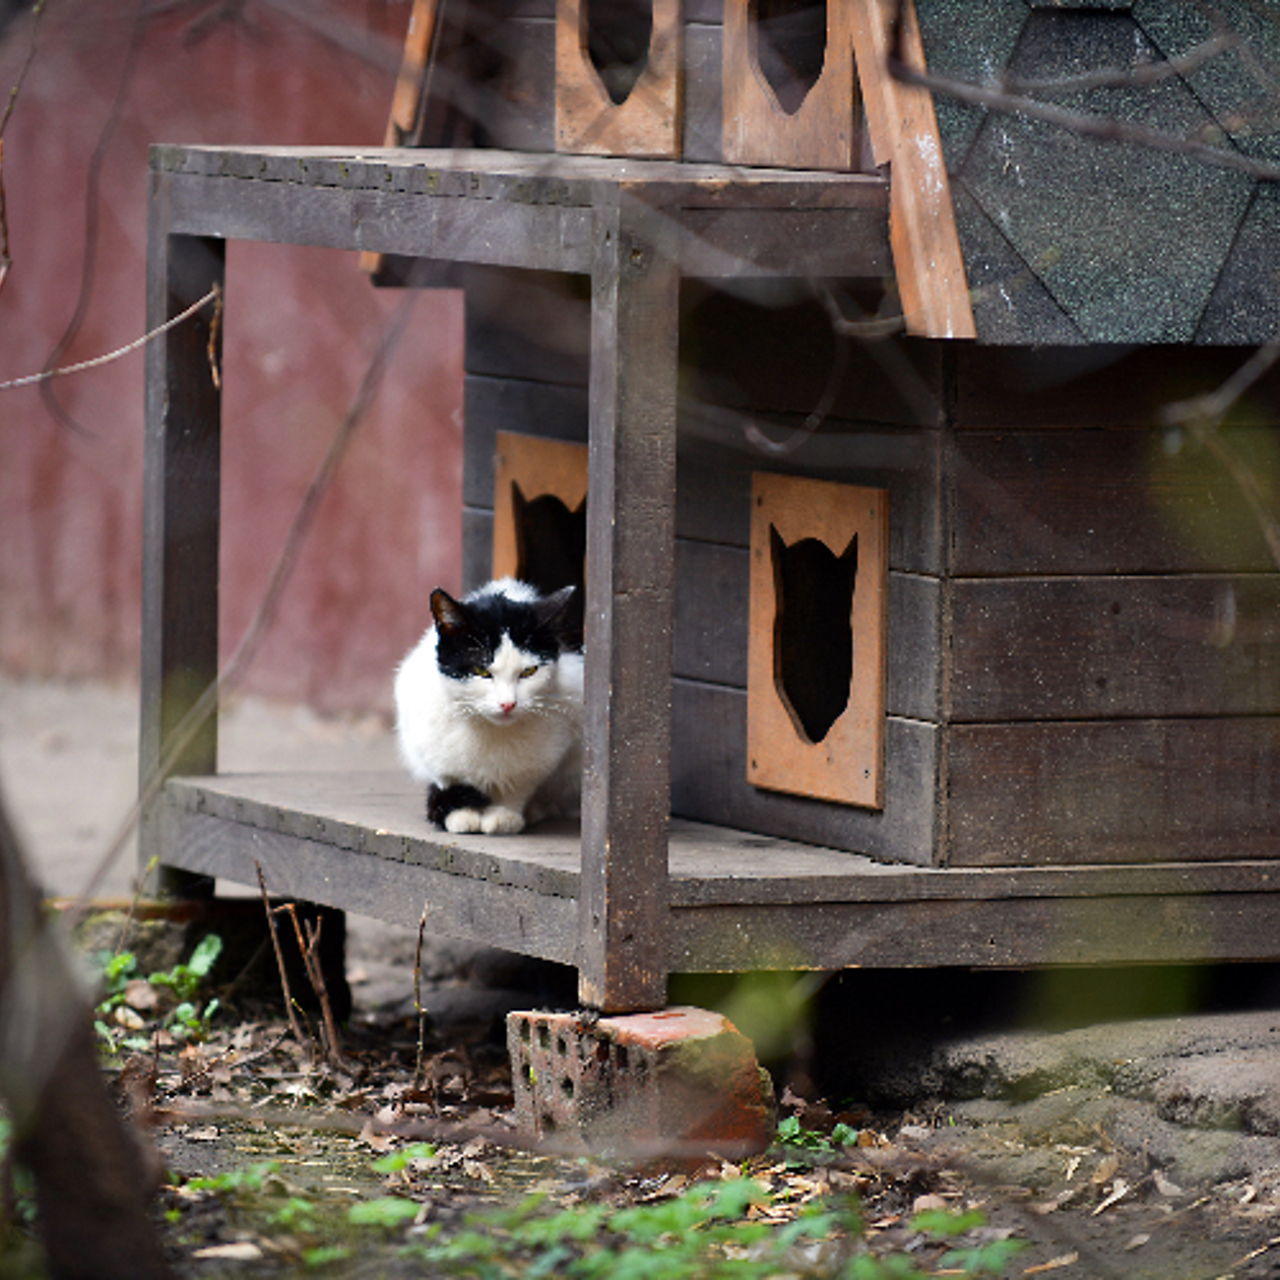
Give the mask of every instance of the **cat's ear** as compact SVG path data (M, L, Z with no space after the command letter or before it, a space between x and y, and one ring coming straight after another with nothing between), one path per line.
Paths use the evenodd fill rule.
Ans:
M858 534L855 532L846 548L839 558L840 563L846 568L850 579L856 578L858 561Z
M443 635L452 635L466 628L469 622L462 606L442 589L436 589L431 593L430 602L432 614L438 629Z
M560 589L537 602L535 606L535 615L540 626L556 631L560 630L568 619L570 607L577 590L576 586L570 585Z
M513 479L511 483L511 492L513 512L516 520L519 521L523 519L523 515L528 503L517 481Z
M772 563L777 571L787 547L774 525L770 522L769 529L769 535Z

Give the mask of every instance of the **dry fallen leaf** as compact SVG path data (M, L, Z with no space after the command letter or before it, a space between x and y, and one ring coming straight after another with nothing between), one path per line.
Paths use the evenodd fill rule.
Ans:
M1056 1257L1044 1263L1027 1268L1023 1271L1022 1275L1034 1275L1071 1266L1079 1260L1078 1251Z
M1131 1189L1128 1183L1122 1178L1116 1178L1109 1193L1105 1197L1093 1210L1093 1217L1098 1215L1127 1196Z
M194 1251L192 1257L200 1259L217 1259L235 1261L257 1261L263 1258L263 1252L257 1245L247 1241L229 1243L205 1247Z
M124 989L124 995L125 1001L130 1007L139 1012L151 1012L157 1010L160 1005L160 994L147 979L133 979L128 982Z
M373 1119L365 1123L358 1137L358 1141L363 1142L379 1153L385 1153L395 1147L395 1140L393 1136L375 1130Z
M1091 1180L1094 1185L1099 1187L1111 1181L1117 1172L1120 1164L1120 1159L1117 1153L1113 1152L1102 1157L1092 1175Z
M1172 1198L1184 1194L1183 1189L1167 1177L1162 1170L1157 1167L1152 1170L1153 1183L1157 1191L1163 1196Z
M945 1210L948 1206L946 1199L938 1194L923 1194L915 1198L912 1207L912 1213L920 1213L935 1210Z

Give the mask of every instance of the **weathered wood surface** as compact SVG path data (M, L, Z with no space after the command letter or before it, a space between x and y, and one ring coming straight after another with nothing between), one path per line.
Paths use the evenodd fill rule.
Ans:
M671 971L740 971L762 968L797 968L993 966L1171 963L1271 959L1280 956L1280 896L1272 890L1251 894L1207 893L1202 896L1106 896L1101 892L1086 898L1030 897L899 903L890 907L868 904L802 904L728 911L712 908L673 912Z
M384 139L384 146L395 147L406 145L416 134L425 90L432 46L436 30L439 0L413 0L403 53ZM360 264L362 269L372 274L380 272L384 261L382 254L366 253L361 256Z
M615 104L590 59L587 46L587 27L593 12L585 0L557 0L555 90L556 149L563 152L626 156L678 158L683 131L681 79L684 71L684 25L680 0L651 0L652 28L647 60L625 101Z
M676 405L679 269L669 229L655 214L621 203L602 213L593 273L588 487L582 874L579 987L583 1001L608 1013L660 1007L665 1003L667 822L669 817L676 462Z
M243 146L232 147L155 144L151 149L151 169L184 176L237 179L320 189L393 192L400 194L583 208L593 205L597 183L618 184L637 194L643 191L647 204L670 209L886 209L886 184L875 176L810 170L783 170L641 159L544 154L477 148L439 149Z
M918 73L927 71L914 3L909 0L866 0L847 7L852 17L852 40L875 161L891 168L891 235L895 272L908 332L934 338L974 338L976 331L931 92L894 78L887 62L894 55Z
M683 680L675 681L672 759L672 812L703 822L805 841L833 849L859 852L916 866L934 866L938 798L940 729L935 724L891 716L886 719L884 807L880 812L754 788L747 780L747 700L745 691Z
M1113 896L1192 896L1215 890L1234 895L1266 890L1279 884L1280 868L1270 861L1114 866L931 869L883 862L806 843L674 818L669 827L672 908L854 902L879 903ZM348 857L367 881L370 869L396 863L482 884L498 884L546 898L574 898L579 891L579 830L576 822L560 821L541 824L515 836L456 835L435 830L424 818L422 788L405 774L397 771L353 773L260 773L174 778L166 786L163 803L167 812L227 823L229 840L240 827L247 842L264 833L334 850ZM257 885L250 861L247 882Z
M744 433L751 420L740 415L717 413L713 423L707 422L708 407L687 406L681 418L677 523L680 534L698 540L742 547L749 544L751 476L756 470L767 468L782 473L887 489L891 513L887 558L891 570L938 575L945 562L940 485L942 438L933 431L879 431L852 424L829 424L830 429L802 441L781 460L772 459L749 445Z
M1154 427L1164 406L1213 391L1243 364L1246 356L1240 349L1162 345L1123 347L1094 344L1084 347L1014 348L960 344L946 346L944 357L953 372L952 422L958 430L1119 427ZM1273 424L1280 371L1273 367L1232 409L1232 426Z
M852 5L838 2L826 5L826 35L820 74L793 111L786 111L766 78L759 57L760 35L758 7L747 0L726 0L724 11L722 81L723 104L722 149L726 163L843 170L857 168L856 146L860 127L853 54Z
M949 865L1046 865L1056 863L1125 863L1280 858L1280 718L1261 716L1245 718L1116 720L956 726L948 734L949 824L947 851Z
M162 334L148 346L144 472L143 595L140 707L140 786L144 791L162 772L207 773L217 768L216 706L171 759L180 725L218 674L218 564L220 521L220 389L210 365L210 355L221 368L221 329L214 331L211 305L186 323ZM172 235L167 216L167 178L153 176L148 235L147 317L154 329L224 282L225 242ZM144 869L163 849L149 813L144 814L139 839L140 867ZM208 891L212 887L162 873L157 875L158 887L174 891Z
M670 968L683 970L790 966L1081 963L1276 957L1280 906L1274 863L940 870L896 866L768 837L675 820L670 831ZM168 785L162 814L176 864L256 885L255 861L261 864L272 890L414 926L427 903L433 929L575 964L578 831L566 823L513 836L449 836L426 827L419 787L401 774L310 774L175 779Z
M1011 721L1015 720L1280 715L1280 577L1273 574L1240 576L1185 575L959 580L951 587L951 717L953 721Z
M958 576L1037 574L1130 574L1205 571L1275 571L1261 528L1234 481L1216 459L1189 440L1180 442L1160 430L1097 430L1099 424L1116 421L1106 403L1094 404L1095 428L958 433L946 461L954 501L951 570ZM1246 463L1266 492L1278 483L1274 426L1223 429L1223 442Z

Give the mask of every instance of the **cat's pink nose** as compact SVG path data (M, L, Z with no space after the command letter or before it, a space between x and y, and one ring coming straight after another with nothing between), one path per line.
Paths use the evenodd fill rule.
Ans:
M514 701L500 703L500 708L503 714L504 715L509 715L514 711L516 704Z

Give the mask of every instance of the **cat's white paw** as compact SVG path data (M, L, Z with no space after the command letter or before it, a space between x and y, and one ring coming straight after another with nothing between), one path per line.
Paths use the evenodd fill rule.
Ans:
M473 808L459 808L451 811L445 818L445 827L447 831L458 834L479 832L490 829L483 825L484 819L482 812Z
M501 805L492 805L481 814L481 824L480 829L487 833L511 834L521 831L525 825L524 816L518 811Z

